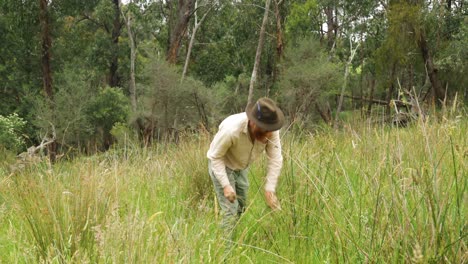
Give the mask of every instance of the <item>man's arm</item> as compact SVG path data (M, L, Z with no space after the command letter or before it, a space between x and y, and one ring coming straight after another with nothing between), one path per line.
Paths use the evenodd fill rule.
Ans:
M210 148L206 156L211 160L213 172L215 176L223 187L230 184L227 176L225 163L224 162L224 157L229 148L232 146L232 141L230 133L229 133L221 128L218 132L211 143Z
M265 188L265 195L268 206L274 210L280 210L281 208L280 204L276 196L275 192L279 176L281 172L282 165L283 159L281 151L281 145L279 131L274 131L272 135L267 144L266 151L268 163L267 168L267 174Z
M224 162L224 157L229 148L232 146L232 139L230 133L229 133L221 128L215 136L210 146L210 148L206 156L211 160L212 168L214 175L219 182L223 188L224 195L232 204L235 200L236 196L235 192L233 188L230 184L226 171L226 166Z
M279 176L281 172L283 161L281 144L280 139L279 131L273 132L271 137L268 141L266 148L267 160L268 161L267 168L267 175L265 187L265 191L275 192Z
M210 148L208 151L207 156L211 161L211 166L213 170L214 175L224 189L225 188L230 185L229 180L226 173L226 165L224 162L224 157L229 149L232 145L232 135L221 126L218 132L211 143Z

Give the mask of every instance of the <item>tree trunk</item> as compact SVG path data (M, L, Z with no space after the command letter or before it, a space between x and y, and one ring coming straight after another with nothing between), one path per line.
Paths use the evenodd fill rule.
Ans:
M331 125L332 121L331 114L331 110L329 105L327 103L326 110L322 109L318 103L319 102L315 102L315 104L314 104L317 111L320 115L323 120L326 124Z
M199 23L197 17L197 12L195 11L195 21L194 26L189 45L187 52L186 58L183 70L182 76L182 80L184 79L187 72L188 66L190 59L191 52L193 47L193 42L194 44L196 34L200 26L203 22L207 16L210 11L212 10L213 6L211 6L208 11L204 14ZM195 10L197 9L197 2L199 1L196 1L195 4Z
M389 90L386 96L387 107L386 108L386 114L389 115L391 109L390 102L392 99L393 94L395 89L394 88L394 79L396 68L396 62L394 62L392 68L389 83Z
M414 68L413 64L410 64L409 69L409 87L408 91L412 91L414 87Z
M43 81L43 88L46 95L49 100L53 101L54 97L52 86L51 58L51 51L52 41L50 33L50 25L48 9L48 0L40 0L40 18L41 30L42 50L41 63L42 67Z
M210 127L209 126L209 121L206 113L204 104L199 98L197 93L195 91L193 94L195 101L196 106L203 126L204 126L204 129L208 131Z
M278 78L280 74L278 66L280 63L282 59L284 50L284 42L283 37L282 24L281 22L282 20L280 12L280 7L284 1L282 0L274 0L275 2L275 7L276 29L276 55L274 64L273 73L272 83L274 84Z
M326 31L327 37L327 43L329 50L332 50L335 44L335 33L336 25L334 15L334 11L333 13L334 8L331 6L329 6L325 8L325 12L327 19L327 33Z
M266 25L268 18L269 8L271 0L266 0L265 6L265 10L263 19L260 32L258 45L257 48L254 65L250 82L249 89L248 100L248 104L252 103L253 99L253 91L255 83L256 82L258 69L260 62L261 55L265 38L265 31Z
M427 70L427 74L429 77L432 86L432 90L434 97L438 104L443 101L445 97L445 93L443 88L437 75L437 70L433 63L432 56L429 49L424 32L422 32L418 40L418 45L421 51L425 64Z
M351 54L346 65L344 80L343 86L342 87L340 96L336 113L334 123L334 128L336 129L338 126L338 119L342 106L344 93L347 85L347 80L349 73L349 69L351 66L352 61L360 45L360 43L357 44L356 48L352 49L352 44L350 39Z
M166 59L170 64L175 64L177 61L177 57L179 49L181 45L181 42L186 31L189 23L190 17L194 9L195 0L178 0L178 4L176 21L173 23L169 23L175 25L173 29L170 29L170 38Z
M360 97L363 98L364 96L364 85L365 87L364 80L365 75L361 70L360 79L360 86L359 84L360 92ZM359 102L359 107L361 114L362 118L365 114L364 113L364 106L362 102ZM361 51L360 54L360 65L364 65L364 52ZM363 38L361 33L361 38L359 39L363 39Z
M120 9L120 0L113 0L114 8L114 13L113 26L111 34L112 42L110 68L109 72L108 83L110 87L114 87L119 86L120 82L120 78L118 75L118 56L119 50L118 46L119 42L119 38L121 33L121 29L122 25L120 17L121 12Z
M373 103L372 102L374 96L375 84L375 77L374 79L372 75L371 77L370 84L370 88L369 99L370 99L367 110L367 116L369 117L371 116L372 106Z
M51 61L51 56L52 40L50 32L50 26L48 6L48 0L39 0L40 8L39 21L40 19L41 31L42 53L41 60L43 80L43 88L46 96L48 100L50 110L52 113L52 118L55 119L54 95L53 90L52 80ZM51 162L55 162L56 158L56 154L57 146L55 139L55 131L53 126L54 120L50 120L52 123L52 132L47 137L52 138L53 142L47 146L49 158Z
M129 92L131 101L132 109L133 112L136 112L137 108L136 86L135 73L136 48L136 45L133 32L131 28L132 18L131 14L130 12L128 16L126 19L127 31L128 31L130 47L130 77Z

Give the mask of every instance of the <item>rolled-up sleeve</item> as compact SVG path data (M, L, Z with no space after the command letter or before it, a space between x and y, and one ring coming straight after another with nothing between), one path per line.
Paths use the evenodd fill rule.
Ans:
M275 131L267 144L266 149L267 158L268 162L267 167L267 175L266 179L265 190L268 191L275 192L279 176L281 172L283 161L281 145L279 131Z
M224 157L229 148L232 146L232 137L229 131L224 130L220 129L216 135L211 143L209 151L207 153L207 157L211 160L212 164L212 169L214 174L216 178L223 187L225 187L230 184L226 171L226 166L224 161Z

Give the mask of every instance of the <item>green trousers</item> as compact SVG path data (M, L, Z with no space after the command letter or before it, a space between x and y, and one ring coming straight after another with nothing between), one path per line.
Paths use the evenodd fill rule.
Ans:
M221 226L225 235L225 239L231 239L233 229L238 219L245 209L247 201L247 196L249 185L247 176L248 172L248 169L240 170L232 170L226 167L226 170L229 181L236 193L237 199L232 203L228 201L224 194L223 188L213 173L211 161L209 161L208 166L209 170L209 174L213 182L217 198L222 211L223 216Z

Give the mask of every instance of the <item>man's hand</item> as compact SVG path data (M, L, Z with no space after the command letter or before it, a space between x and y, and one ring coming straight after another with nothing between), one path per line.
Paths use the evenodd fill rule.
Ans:
M234 190L231 185L228 185L223 188L224 196L233 204L236 199L236 194Z
M279 202L274 192L266 191L265 190L265 195L266 201L269 207L273 210L281 210L281 207Z

